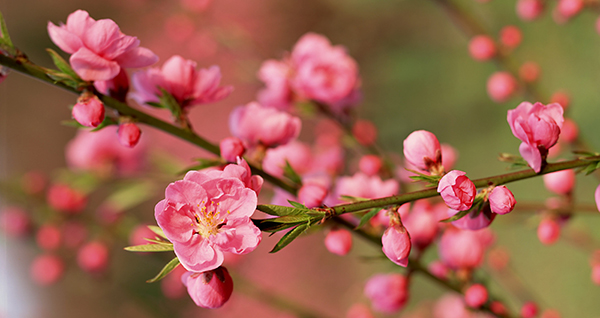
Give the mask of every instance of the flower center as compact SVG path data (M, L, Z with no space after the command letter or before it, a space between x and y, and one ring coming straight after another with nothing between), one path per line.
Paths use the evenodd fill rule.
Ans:
M221 216L221 211L219 211L219 203L211 201L207 204L203 200L203 207L199 204L197 205L198 209L194 214L194 221L191 225L195 228L194 234L200 234L203 238L207 238L218 233L218 230L223 226L226 219L227 215L232 212L228 211Z

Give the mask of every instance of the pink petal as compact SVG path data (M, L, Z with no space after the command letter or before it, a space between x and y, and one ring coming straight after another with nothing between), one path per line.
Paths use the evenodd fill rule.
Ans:
M184 244L174 242L174 251L181 263L187 270L197 272L202 272L214 269L222 265L224 258L223 252L207 240L202 238L200 235L194 235L192 239Z
M133 73L132 78L132 85L135 91L130 93L130 97L134 99L138 104L142 105L148 102L159 102L159 98L156 96L159 92L156 88L164 86L164 80L161 73L159 69L155 68L151 68L146 70Z
M248 253L254 250L261 240L261 232L247 216L246 218L238 219L229 222L221 228L216 236L212 241L216 245L225 252L229 252L237 254L243 254Z
M88 31L82 39L84 42L87 48L99 55L109 60L113 59L127 50L132 45L139 44L139 42L136 38L124 36L120 31L118 25L113 21L108 19L104 19L98 21L90 27Z
M81 39L83 39L86 33L90 27L96 23L94 19L89 16L88 12L81 10L77 10L69 15L67 19L66 26L65 26L67 30Z
M165 234L173 243L177 242L181 243L189 241L194 236L193 231L194 231L193 220L194 218L193 211L189 206L178 210L173 203L168 203L167 200L161 200L155 207L155 217L159 226L162 228Z
M62 50L67 53L72 54L78 50L83 46L81 39L74 34L70 32L63 26L57 26L50 22L48 22L47 29L50 37L53 42Z
M214 200L214 201L219 203L219 210L228 212L228 219L232 219L250 217L255 212L257 203L257 197L256 192L242 185L242 188L230 189L236 191L232 194L225 194L218 199ZM225 179L230 180L240 182L236 179Z
M163 65L161 69L163 75L169 87L164 87L180 102L181 102L191 97L193 90L193 83L196 73L196 63L190 60L186 60L180 56L176 55L168 59Z
M119 65L115 62L104 59L93 52L84 47L82 47L70 57L70 63L74 70L82 79L87 81L102 80L109 80L117 76L120 71Z
M171 202L175 202L177 204L176 208L178 209L185 204L189 204L193 206L197 206L203 202L203 201L207 201L208 196L204 188L197 183L181 180L170 184L166 189L165 194L166 199Z
M148 49L143 47L136 47L138 48L131 49L125 52L116 58L115 59L121 67L128 68L137 68L146 67L154 64L159 60L158 56Z
M183 180L189 181L192 182L199 184L204 184L202 183L212 180L211 176L204 172L198 171L191 171L187 172Z
M524 159L535 172L539 173L541 169L541 155L538 149L528 144L523 142L519 147L519 151L521 155Z

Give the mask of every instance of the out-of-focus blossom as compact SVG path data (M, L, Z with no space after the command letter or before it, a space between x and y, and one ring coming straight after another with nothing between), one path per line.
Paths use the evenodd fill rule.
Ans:
M47 29L51 39L57 46L67 53L71 54L70 63L73 69L85 81L110 80L118 75L122 68L135 68L144 67L154 64L159 58L149 50L139 46L139 41L136 37L128 36L122 33L116 23L109 19L93 20L86 11L78 10L69 15L67 23L57 26L48 21Z
M455 148L448 144L444 143L443 143L439 146L441 146L442 158L442 165L444 169L444 171L451 171L459 157L458 151Z
M510 255L507 249L502 247L495 247L488 252L487 259L488 264L492 269L500 271L506 268L510 260Z
M297 174L302 175L309 171L310 171L313 159L312 158L310 147L304 143L299 141L293 141L275 148L268 149L263 160L263 169L268 173L281 178L284 174L284 169L287 161Z
M173 244L174 250L181 263L186 269L197 272L209 271L217 268L222 265L224 258L224 252L230 252L236 254L244 254L253 251L261 240L261 231L251 222L250 217L255 211L257 203L257 193L245 183L251 176L237 174L231 173L244 169L237 165L229 164L224 171L189 171L183 179L170 184L165 191L165 199L159 202L155 207L155 218L167 237Z
M559 140L560 141L564 141L568 143L572 143L576 141L578 137L579 133L579 130L577 124L572 120L568 118L565 118L565 120L561 129L561 134Z
M506 214L512 211L516 203L514 196L510 190L504 186L496 186L491 192L488 197L489 202L491 211L498 214Z
M221 140L219 146L221 157L228 162L236 162L238 157L242 157L246 150L244 146L242 141L238 138L234 137L228 137Z
M448 268L443 262L436 260L437 261L432 261L428 266L428 270L434 275L439 278L443 279L447 279L449 273L449 269Z
M507 119L513 133L518 138L522 141L519 150L521 155L533 169L536 172L540 172L542 165L545 160L548 149L554 145L558 140L564 120L562 107L558 104L550 104L546 106L540 103L532 104L528 102L523 102L516 108L508 111Z
M215 102L221 100L229 95L233 91L233 86L220 86L221 76L220 70L218 66L212 66L207 69L196 70L197 64L193 61L185 59L179 55L175 55L165 62L161 68L152 68L136 72L132 76L132 84L135 91L131 93L131 97L140 104L144 104L148 102L159 102L159 96L162 95L159 86L171 94L184 109L195 105Z
M539 65L537 63L530 61L523 63L519 69L519 76L524 82L528 83L532 83L536 81L539 77L541 72Z
M543 244L548 245L554 244L558 240L560 236L561 229L559 224L554 219L550 218L544 218L538 226L537 232L538 238Z
M442 177L439 182L437 189L444 201L450 208L459 211L467 210L472 206L476 193L476 188L472 181L467 177L465 172L457 170L452 170Z
M104 119L105 115L105 111L103 103L99 100L97 96L88 94L82 94L82 95L72 109L72 117L80 124L87 127L96 127L102 123Z
M393 179L391 179L384 181L378 176L372 176L370 177L360 172L359 172L351 177L347 176L338 178L335 191L336 198L340 198L342 195L363 198L368 198L370 199L396 195L399 189L399 185L397 181Z
M433 318L473 318L472 315L473 315L467 308L464 301L463 297L457 294L446 294L439 299L435 304L433 310Z
M4 234L10 237L24 237L30 231L31 225L31 221L28 213L24 210L18 207L8 207L4 208L0 214L0 228Z
M523 318L531 318L535 317L538 313L538 307L536 303L531 301L529 301L524 304L521 308L520 313Z
M479 35L472 38L469 43L469 52L472 58L478 61L486 61L491 59L495 56L497 51L495 42L492 38L486 35Z
M563 110L565 111L569 108L571 100L570 96L567 92L563 91L558 91L554 93L553 93L550 98L550 103L557 103L562 106Z
M228 301L233 291L233 281L226 268L224 267L219 267L215 269L203 272L188 272L180 278L186 287L190 296L196 305L204 308L208 308L212 309L221 307Z
M131 148L138 144L141 136L141 131L137 125L133 123L124 123L119 125L118 130L118 138L121 145Z
M23 175L21 180L23 189L26 193L33 195L41 193L47 185L48 181L46 174L40 171L28 171Z
M478 308L483 305L487 301L488 297L488 292L484 285L478 284L474 284L469 286L465 293L465 303L470 307L474 308Z
M377 311L385 313L393 313L403 308L408 299L408 283L406 277L400 274L378 274L371 277L365 286L364 293L370 300L373 308Z
M38 230L36 234L36 242L39 247L45 250L56 250L60 246L62 239L62 234L59 228L54 225L46 224L41 226Z
M522 39L522 33L520 29L516 26L512 25L507 25L501 29L500 34L500 40L503 45L509 48L513 49L517 47L521 43Z
M84 224L77 221L69 221L64 223L62 227L62 236L64 243L64 245L68 248L74 249L79 247L87 239L88 235L88 229Z
M374 155L364 155L366 156L362 156L359 162L359 170L365 174L369 176L377 175L382 166L382 161L378 156Z
M346 229L333 228L329 230L325 238L325 245L328 251L334 254L342 256L346 255L351 250L352 246L352 234Z
M465 216L459 219L452 222L452 225L460 229L465 230L479 230L488 227L496 217L496 214L491 212L489 205L484 205L480 211L475 210L470 212ZM452 209L448 209L448 217L451 217L458 213L459 211Z
M87 272L92 273L98 273L103 272L107 268L109 260L109 251L107 247L104 243L97 241L93 241L86 244L79 249L77 256L77 262L80 268Z
M479 266L482 262L485 245L479 238L479 234L475 231L449 229L444 232L441 238L438 248L438 252L442 261L449 267L455 269L460 269L464 268L471 269Z
M132 229L132 230L129 235L129 244L132 246L138 245L151 244L147 239L153 239L157 236L156 235L153 231L149 229L147 225L141 224Z
M314 182L304 182L302 186L298 192L298 198L299 202L310 208L318 207L322 205L324 200L328 194L328 189L321 184Z
M562 23L566 22L572 18L576 15L584 8L585 4L583 0L559 0L554 12L554 16L558 23Z
M536 20L542 12L544 8L544 4L542 0L518 0L516 4L516 10L517 14L522 20L529 21Z
M600 212L600 185L596 188L594 196L597 207L597 208Z
M87 203L87 199L86 195L82 192L67 185L63 184L53 184L49 189L47 193L47 200L49 205L53 208L61 212L72 213L78 213L82 211L85 207Z
M41 255L35 258L30 268L30 274L33 281L38 284L44 286L50 285L56 283L62 276L64 272L64 262L58 256L50 254L44 254L46 255Z
M258 73L258 78L266 84L266 88L258 92L257 98L259 103L267 107L277 108L283 110L288 110L293 103L294 96L290 86L289 79L292 74L291 66L285 62L274 60L266 60L261 66Z
M161 290L165 296L170 299L177 299L183 297L186 293L186 287L182 280L182 276L187 272L183 266L179 265L166 277L160 281L161 286Z
M438 232L438 218L432 210L430 205L427 201L419 200L413 204L413 206L408 215L402 219L404 225L410 234L412 245L422 249L426 247L433 242Z
M346 318L374 318L374 317L371 311L367 305L359 303L352 305L349 309L346 314Z
M575 184L575 171L571 169L567 170L563 170L543 175L544 184L548 190L556 194L563 195L570 193L573 189Z
M352 133L355 138L357 142L364 146L369 146L375 143L377 138L377 129L375 125L371 122L367 120L361 120L357 120L354 124L352 128Z
M506 72L494 72L489 78L487 82L487 90L488 94L493 101L499 103L503 103L509 100L514 94L518 88L518 84L515 78L510 73Z
M285 112L272 108L265 107L255 102L252 102L244 106L240 106L234 109L230 115L229 122L229 127L232 134L245 142L246 146L251 147L261 144L268 147L273 147L286 144L298 136L301 128L301 120L297 117L291 115Z

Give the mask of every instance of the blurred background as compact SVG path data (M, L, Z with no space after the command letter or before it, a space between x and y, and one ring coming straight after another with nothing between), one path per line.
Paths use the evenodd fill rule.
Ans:
M382 148L401 156L403 139L413 130L427 129L458 150L460 158L455 167L474 179L506 172L508 164L497 161L499 152L518 154L519 142L510 132L505 113L523 101L537 102L522 88L503 104L492 101L486 91L486 82L492 73L504 67L498 63L473 61L468 52L469 35L455 25L437 1L397 0L308 0L302 1L176 0L78 1L1 0L0 7L14 43L36 63L50 68L52 63L44 48L57 49L45 32L48 21L57 24L78 8L88 11L93 19L112 18L125 34L136 36L160 57L159 65L175 53L196 61L201 68L219 64L223 73L222 83L236 87L232 95L221 102L195 107L190 114L196 132L214 142L229 135L227 117L233 107L251 102L263 84L255 76L264 59L281 59L304 33L315 32L327 36L334 45L344 45L359 64L364 100L356 112L376 124ZM142 126L145 142L153 144L153 160L163 167L145 200L127 212L125 225L115 226L108 270L100 275L89 275L78 269L73 256L66 256L66 272L61 282L41 288L30 279L30 263L41 251L32 239L20 240L0 235L0 317L288 317L291 312L270 305L252 286L292 299L303 307L329 317L343 317L351 304L367 301L362 294L364 283L373 273L399 271L393 263L370 259L379 252L356 237L354 249L346 258L331 254L324 248L322 231L300 238L278 254L267 254L278 238L265 238L257 250L230 265L233 273L240 277L230 303L216 311L198 309L187 295L172 300L164 297L159 283L145 284L172 255L141 255L123 251L129 231L138 223L154 224L153 206L161 197L164 186L180 177L170 174L203 155L202 151ZM523 42L508 55L516 67L527 61L536 61L542 73L534 86L546 104L554 92L566 92L571 100L568 114L578 125L583 142L596 152L600 147L598 119L600 115L600 36L596 31L597 12L588 8L564 25L556 23L551 12L556 1L547 1L547 9L535 22L523 22L515 13L515 0L493 0L486 4L471 0L453 0L496 38L504 25L514 25L522 29ZM487 274L496 281L491 288L512 309L520 308L525 296L536 299L542 308L557 308L564 317L598 317L600 313L600 288L592 283L589 259L594 249L600 247L600 214L581 212L570 219L559 242L549 247L540 243L535 234L540 217L531 211L518 211L493 222L497 245L510 250L511 279ZM71 117L68 105L75 104L75 96L14 72L0 86L0 179L5 183L20 183L24 174L35 170L50 178L59 178L65 166L65 147L77 130L59 123ZM411 284L411 301L398 316L409 314L429 305L445 291L417 274ZM544 202L550 195L539 178L509 185L518 202ZM575 196L579 205L593 207L593 192L599 180L578 175ZM12 198L0 196L0 208L13 204ZM424 260L437 259L435 247L426 253ZM310 123L303 131L302 138L310 138ZM267 190L263 202L269 201Z

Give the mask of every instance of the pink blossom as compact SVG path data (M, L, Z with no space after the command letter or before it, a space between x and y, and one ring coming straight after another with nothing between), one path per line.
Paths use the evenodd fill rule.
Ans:
M99 80L94 82L94 86L101 94L107 95L116 99L122 102L126 102L126 97L129 91L130 84L129 83L129 79L127 73L124 69L122 69L117 76L110 80L104 81Z
M77 262L80 268L90 273L97 273L102 272L106 269L108 265L109 255L109 251L107 247L104 243L97 241L93 241L86 244L79 249L77 256Z
M357 63L349 56L344 48L340 46L332 46L326 37L313 33L308 33L301 37L293 48L291 55L291 60L294 66L294 75L291 81L291 85L296 93L305 98L329 104L334 104L348 97L359 83Z
M122 68L136 68L148 66L155 63L159 58L149 50L139 46L139 41L136 37L128 36L122 33L116 23L109 19L93 20L86 11L78 10L69 15L67 23L57 26L49 21L47 26L48 32L53 42L65 52L71 54L70 63L76 73L85 81L109 80L118 75Z
M544 184L548 190L556 194L565 195L569 193L573 190L575 183L575 171L571 169L567 170L563 170L543 175Z
M540 242L546 245L551 245L555 243L559 239L561 230L560 226L554 219L550 218L544 218L538 226L537 233L538 238Z
M438 184L437 190L440 194L446 204L452 209L460 211L467 210L472 206L476 193L476 188L472 181L467 177L465 172L457 170L452 170L441 178Z
M271 147L288 143L299 135L301 127L301 119L285 112L272 108L265 107L255 102L252 102L244 106L240 106L234 109L230 115L229 122L229 127L232 134L244 141L245 144L250 147L260 144Z
M233 291L233 281L226 268L224 267L217 267L219 268L203 272L187 272L180 278L186 287L190 296L196 305L204 308L208 308L212 309L221 307L228 301Z
M131 148L135 146L140 141L141 131L137 125L133 123L124 123L118 126L118 137L119 141L123 146Z
M221 140L219 146L221 157L228 162L236 162L238 157L242 157L246 150L244 146L242 141L238 138L234 137L228 137Z
M87 198L84 193L69 186L64 184L53 184L49 189L47 195L47 199L48 203L52 208L61 212L71 213L73 214L81 212L85 207L87 203Z
M544 8L543 0L518 0L516 6L516 10L517 14L522 20L529 21L536 20L542 12Z
M18 207L8 207L3 209L0 215L0 228L4 234L10 237L24 237L30 231L31 225L31 221L28 213L24 210Z
M342 256L346 255L351 250L352 246L352 235L349 231L344 229L332 228L327 234L324 242L326 247L328 251L334 254Z
M452 229L448 229L444 233L441 238L438 248L438 252L442 261L449 267L455 269L467 268L470 269L480 266L483 259L483 255L485 246L481 241L476 231L469 231Z
M355 123L352 128L352 133L358 143L364 146L369 146L375 143L377 138L377 128L371 121L359 119Z
M540 172L549 148L553 146L557 141L564 121L562 107L556 103L545 106L540 103L531 104L527 102L523 102L515 109L508 111L507 119L513 133L518 138L522 141L519 149L521 156L525 159L535 172Z
M508 72L495 72L488 78L487 85L487 90L488 94L493 101L497 103L503 103L509 100L514 94L518 87L518 83L514 77Z
M102 123L104 119L105 115L105 111L103 103L94 95L82 94L82 95L72 109L72 117L80 124L87 127L96 127Z
M531 318L535 317L538 313L538 307L536 303L531 301L524 303L521 308L520 313L523 318Z
M435 276L442 279L447 279L449 272L449 270L444 263L438 260L434 261L432 261L428 266L428 270Z
M56 283L63 275L65 266L63 261L58 256L50 254L44 254L46 255L41 255L35 258L30 268L30 275L33 281L38 284L44 286L50 285Z
M140 245L150 244L152 243L145 239L155 239L156 235L148 226L144 224L140 224L133 228L129 235L129 239L128 241L131 246Z
M397 181L393 179L391 179L384 181L378 176L372 176L370 177L360 172L359 172L351 177L347 176L338 178L335 190L335 196L339 199L342 195L363 198L370 198L368 199L378 198L395 195L399 192L399 185Z
M496 217L496 214L491 212L489 205L484 205L481 210L474 210L470 212L465 216L451 223L458 228L464 230L479 230L488 227ZM460 212L453 209L448 209L448 217L451 217Z
M469 307L474 308L478 308L483 305L487 301L488 297L488 292L484 285L478 284L474 284L469 286L465 292L465 302Z
M439 141L433 133L423 130L418 130L413 132L404 140L403 144L404 148L403 149L404 155L407 161L419 169L424 171L439 170L439 166L442 162L442 152Z
M411 239L407 230L401 224L397 224L391 220L392 224L387 228L382 237L382 249L385 255L393 262L398 265L405 267L408 265L409 256L411 248Z
M165 199L159 202L155 208L155 218L167 237L173 244L175 253L184 267L189 270L199 272L211 270L219 267L224 261L224 252L230 252L236 254L245 254L254 250L261 240L261 231L251 222L250 217L255 211L257 203L257 193L251 188L247 187L250 177L242 166L231 164L222 171L189 171L183 179L170 184L165 190Z
M366 297L370 299L373 308L379 312L388 313L393 313L403 308L408 299L408 283L406 277L400 274L378 274L371 277L365 286L364 293Z
M579 131L577 124L572 120L568 118L566 118L561 129L561 134L559 140L563 140L569 143L572 143L576 141L578 137Z
M68 248L74 249L78 247L87 239L88 235L88 231L87 227L83 224L77 221L70 221L65 223L62 227L62 236L64 243L64 245Z
M486 61L492 59L496 54L497 49L494 40L490 37L486 35L479 35L472 38L469 43L469 51L473 59L480 61Z
M557 103L562 106L563 110L567 110L570 104L571 98L569 94L567 92L563 91L558 91L554 93L553 93L550 98L550 103Z
M561 318L561 316L559 312L555 309L545 309L541 314L540 318Z
M432 210L430 204L426 201L420 200L415 202L409 214L403 219L403 223L410 235L412 245L417 247L423 249L430 245L435 238L438 232L438 218Z
M488 197L489 202L491 211L498 214L506 214L512 211L516 203L514 196L510 190L504 186L496 186L491 192Z
M284 145L268 149L263 160L263 169L270 174L277 177L282 177L284 174L284 169L287 161L297 174L302 175L310 171L313 160L310 147L305 143L298 141L292 141Z
M503 45L509 48L515 48L521 43L522 39L522 34L521 30L517 27L513 25L507 25L501 29L500 34L500 40Z
M62 234L59 228L53 225L47 224L43 224L38 230L36 234L36 242L41 249L48 250L55 250L60 246L62 239Z
M380 170L382 166L382 161L378 156L374 155L366 155L362 156L359 162L359 170L365 174L369 176L377 175Z
M259 70L258 75L259 79L266 84L266 88L258 92L257 98L259 103L267 107L271 107L283 110L287 110L292 106L294 97L292 91L289 79L292 73L291 66L287 63L275 60L268 60L263 62Z
M600 185L596 188L594 196L597 207L597 208L600 212Z
M220 87L221 73L218 66L212 66L207 69L196 70L197 65L195 61L185 59L178 55L174 55L165 62L161 68L152 68L136 72L132 76L132 82L135 92L131 93L131 97L141 105L150 102L159 102L159 98L162 94L159 87L164 89L174 97L181 107L186 108L195 105L215 102L223 99L229 95L233 89L231 86Z
M579 13L584 7L585 3L581 0L559 0L557 5L555 9L555 17L561 22L565 22L567 21Z
M519 69L519 75L522 80L527 83L532 83L536 81L539 77L541 72L540 67L537 63L530 61L526 62L524 62Z
M67 163L71 168L85 170L89 170L101 173L113 173L130 174L139 170L142 166L146 148L143 142L132 148L123 147L119 142L117 136L117 126L110 126L96 132L91 132L83 130L79 130L77 135L74 139L70 141L66 148L66 159Z
M457 294L446 294L439 299L435 304L433 310L433 318L473 318L473 314L467 309L463 297Z
M448 144L442 143L440 146L443 160L442 161L442 165L444 169L444 171L451 171L454 166L454 165L458 159L459 155L457 150L455 148Z
M299 202L310 208L318 207L322 205L324 201L328 194L328 188L316 182L304 182L302 186L298 192L298 198Z

